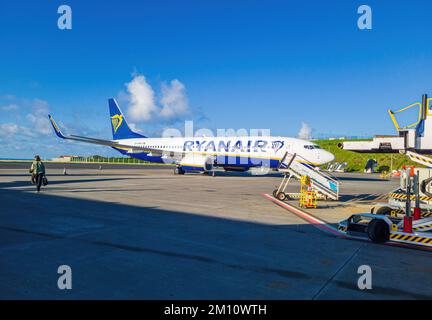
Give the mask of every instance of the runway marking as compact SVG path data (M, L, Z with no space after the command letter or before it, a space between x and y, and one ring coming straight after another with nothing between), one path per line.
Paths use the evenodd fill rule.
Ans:
M338 231L338 229L323 221L297 208L281 201L268 194L264 194L264 196L271 201L284 208L288 210L304 220L310 223L315 227L320 230L331 234L339 237L346 238L346 236Z

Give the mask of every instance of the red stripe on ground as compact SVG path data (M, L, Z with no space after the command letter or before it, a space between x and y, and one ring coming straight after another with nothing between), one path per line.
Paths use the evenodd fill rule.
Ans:
M337 229L323 221L317 218L312 216L301 210L295 207L281 201L267 194L264 194L265 197L280 206L288 210L292 213L312 224L315 227L322 231L324 231L330 233L339 237L346 237L344 234L340 233Z
M345 239L358 239L355 237L348 236L340 232L335 228L323 221L317 218L312 216L305 212L297 208L279 200L268 194L263 194L265 197L278 205L288 210L292 213L312 224L315 227L320 230ZM384 244L389 246L405 248L432 252L432 248L416 245L412 245L404 243L397 242L388 242ZM368 240L358 238L361 240Z

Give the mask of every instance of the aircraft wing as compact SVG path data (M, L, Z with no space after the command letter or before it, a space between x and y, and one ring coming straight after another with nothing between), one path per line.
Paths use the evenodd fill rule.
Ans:
M106 140L88 137L79 136L75 135L64 135L60 129L51 115L48 115L50 121L53 127L56 134L59 138L94 144L107 146L119 149L128 150L128 153L139 152L150 152L154 155L162 155L162 150L145 147L139 146L133 146L125 144L110 140Z

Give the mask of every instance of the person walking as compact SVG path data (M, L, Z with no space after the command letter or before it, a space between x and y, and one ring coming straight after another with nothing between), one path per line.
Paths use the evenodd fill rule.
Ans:
M35 182L38 194L40 192L41 186L43 182L43 179L45 175L45 167L39 155L36 155L30 169L30 173L35 177Z

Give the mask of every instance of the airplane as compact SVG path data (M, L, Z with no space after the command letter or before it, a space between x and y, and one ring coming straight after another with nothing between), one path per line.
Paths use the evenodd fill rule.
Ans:
M277 170L281 165L287 154L298 155L308 166L319 166L334 160L334 155L311 142L297 138L265 136L227 137L184 137L162 138L149 138L131 130L123 114L114 98L109 98L109 106L113 140L108 140L72 135L64 135L52 116L48 116L56 134L59 138L100 145L108 146L127 156L155 163L163 163L176 164L174 174L183 174L187 172L202 172L206 173L213 172L214 168L221 167L227 171L245 171L255 168L263 167Z

